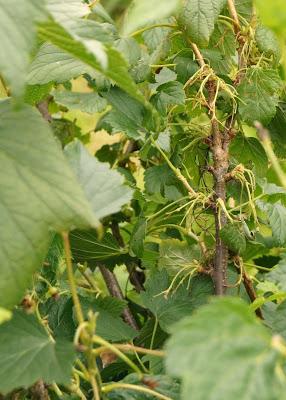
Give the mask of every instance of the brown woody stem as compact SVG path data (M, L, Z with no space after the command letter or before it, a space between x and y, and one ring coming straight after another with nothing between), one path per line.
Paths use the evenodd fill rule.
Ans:
M122 291L120 287L117 279L114 273L109 270L106 266L100 264L99 268L103 277L110 294L114 297L115 297L119 299L124 300L124 297ZM130 307L125 307L123 311L122 316L125 322L130 325L133 329L138 330L138 327L136 321L133 316L129 308Z
M225 204L226 198L226 181L225 179L229 166L228 146L225 145L215 114L215 99L217 87L215 81L208 81L208 87L209 99L208 101L211 114L211 134L212 138L211 143L211 150L213 154L214 165L213 168L213 172L215 179L214 191L216 199L221 199ZM227 224L227 218L223 210L220 213L218 207L215 208L215 217L216 239L213 277L216 295L222 295L225 293L226 285L226 276L228 260L228 248L223 242L220 236L220 229Z

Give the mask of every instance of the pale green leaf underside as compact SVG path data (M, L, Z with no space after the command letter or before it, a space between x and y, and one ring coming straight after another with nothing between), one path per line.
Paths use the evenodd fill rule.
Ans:
M66 107L71 110L80 110L84 112L92 114L97 112L101 112L105 109L107 105L107 101L96 93L90 92L92 93L84 93L65 91L53 91L52 94L56 103Z
M39 29L40 37L52 43L67 52L71 54L87 65L102 73L106 78L110 79L114 82L121 88L139 101L145 104L146 100L131 77L128 72L128 66L125 60L117 50L107 45L96 50L105 51L106 59L106 67L103 66L102 57L95 56L95 50L93 45L89 47L90 43L83 38L77 37L76 39L60 26L55 23L51 22L42 25Z
M73 57L72 55L49 43L44 43L40 48L33 61L30 66L27 78L27 82L32 85L37 84L44 84L53 81L57 83L61 83L77 77L85 73L87 73L92 76L95 72L92 68L81 61Z
M201 308L196 314L181 321L173 327L173 335L167 345L167 369L169 373L182 378L183 384L182 400L189 400L192 392L192 400L274 400L282 398L285 387L283 387L276 369L280 355L270 347L271 337L268 331L249 310L248 306L239 299L231 298L221 298L214 301L210 304Z
M72 229L74 227L85 228L96 223L95 218L81 188L80 188L59 147L52 136L48 126L38 112L27 106L15 111L7 101L0 103L0 162L1 166L0 179L0 211L2 222L2 227L0 235L0 306L10 307L19 301L30 282L33 272L40 267L50 242L51 230L59 231Z
M83 189L86 196L90 203L97 218L100 219L108 215L118 212L122 206L130 201L132 197L132 193L131 189L124 185L124 178L117 171L111 170L108 164L99 162L95 157L91 156L81 143L78 140L66 146L65 153Z
M21 94L24 86L25 78L29 63L29 55L35 42L36 30L35 22L45 18L43 7L40 2L33 0L12 0L8 1L4 0L0 0L0 29L1 45L0 68L0 72L10 85L14 94Z
M21 312L16 312L12 320L0 326L0 393L5 394L17 388L23 387L27 388L36 382L37 380L42 379L47 383L56 382L62 384L69 384L71 376L72 363L75 356L72 343L62 341L58 343L54 343L34 316L29 316Z
M124 34L128 35L138 29L159 18L162 19L167 17L174 13L180 2L179 0L162 0L155 2L152 0L134 0L129 9L124 23Z

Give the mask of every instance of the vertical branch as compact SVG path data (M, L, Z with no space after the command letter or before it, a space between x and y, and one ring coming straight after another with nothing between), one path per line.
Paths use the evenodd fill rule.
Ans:
M236 32L239 32L240 28L240 24L237 12L235 7L234 0L228 0L228 5L229 11L234 23L234 28Z
M213 172L215 180L214 190L216 199L221 199L224 203L226 200L226 182L225 178L229 167L229 163L228 146L225 147L221 132L215 114L215 99L217 87L215 81L208 81L208 87L209 99L208 101L211 114L211 150L213 154L214 165L213 168ZM215 286L215 293L222 296L225 292L226 286L226 278L228 259L228 249L220 237L220 230L227 222L227 217L223 211L220 212L216 206L215 211L215 219L216 239L213 278Z
M107 287L111 295L119 299L124 300L124 297L116 277L113 272L111 272L108 268L103 265L99 265L99 268L103 277ZM125 307L122 314L123 318L133 329L138 330L138 327L134 317L133 316L129 308Z

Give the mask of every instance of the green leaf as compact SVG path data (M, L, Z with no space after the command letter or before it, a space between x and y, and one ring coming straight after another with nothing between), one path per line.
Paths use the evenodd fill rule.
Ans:
M6 394L14 389L22 387L26 388L34 384L37 380L42 379L47 383L55 382L61 384L69 384L71 379L72 365L75 355L72 343L65 341L54 342L48 335L45 330L39 323L35 316L29 315L19 311L14 313L12 320L0 326L0 351L1 355L0 366L0 393Z
M114 43L116 50L120 52L125 58L128 62L130 66L134 66L138 63L141 56L141 49L139 45L135 39L133 38L127 37L129 38L121 38L119 39Z
M146 375L139 379L138 374L130 374L121 381L119 383L131 384L140 386L144 388L151 389L151 388L158 393L168 397L168 398L176 400L180 398L180 385L178 381L169 377L165 375ZM106 397L110 400L154 400L158 397L142 392L128 389L124 388L125 389L117 389L110 392Z
M80 231L76 230L70 233L70 239L73 256L74 260L82 263L87 262L90 266L95 267L98 263L103 262L108 265L114 265L125 261L127 250L122 249L119 247L117 242L109 232L105 234L102 240L98 239L96 231Z
M55 20L63 24L69 24L72 19L80 18L88 15L90 12L88 5L83 3L81 0L68 0L68 2L65 0L46 0L46 6L48 10Z
M123 132L129 137L136 140L140 139L146 130L144 127L144 117L145 111L144 107L140 103L118 88L112 88L109 92L105 94L105 97L112 106L113 110L107 116L104 120L113 127L113 132Z
M241 254L245 251L246 247L246 242L245 237L240 231L238 227L232 224L226 224L220 231L220 235L223 241L228 247L228 248L236 254Z
M167 185L176 184L176 179L174 174L170 168L166 164L151 167L146 170L144 175L145 189L148 193L152 194L156 193L160 193L164 195Z
M40 308L41 315L48 315L48 321L49 327L52 331L55 338L62 339L66 339L72 341L74 337L76 327L73 318L73 303L72 298L67 296L62 295L58 298L51 297L47 302L43 304Z
M82 144L76 140L65 147L65 154L82 187L85 194L91 205L94 212L98 219L100 219L104 217L120 211L121 207L132 199L132 191L129 187L124 185L124 177L117 172L111 169L109 164L99 162L95 157L91 156Z
M90 42L77 36L77 40L60 26L55 23L51 22L50 23L42 24L39 33L42 39L49 41L80 60L97 71L103 73L105 77L112 80L125 91L140 102L144 104L146 103L145 99L132 79L128 72L128 66L125 60L118 51L108 45L104 46L95 41L97 44L92 43L91 50L90 47ZM106 56L106 60L98 59L97 55L93 54L95 49L99 51L102 56L102 52L104 52Z
M235 0L235 6L238 14L248 21L250 21L253 15L253 0Z
M182 378L183 387L182 400L189 400L191 392L193 400L206 400L215 399L226 400L230 399L235 400L265 400L283 398L285 390L285 386L277 370L280 360L280 356L276 350L271 347L271 337L268 330L262 325L250 311L248 306L239 299L233 298L221 298L213 300L211 304L202 307L194 316L183 319L172 328L173 334L167 343L167 370L171 375Z
M239 112L244 121L251 125L256 121L259 121L263 124L267 124L275 114L277 104L278 106L279 95L282 85L280 78L276 70L268 69L262 69L257 67L253 67L248 69L243 79L238 88L238 94L240 99Z
M84 229L96 224L96 220L86 199L60 149L52 136L47 123L43 120L39 113L28 106L24 106L17 111L12 108L8 101L0 103L0 150L1 174L0 179L2 228L0 238L0 272L1 276L0 291L0 305L9 308L19 301L25 290L31 281L32 275L41 265L47 252L51 239L51 230L59 231L68 230L77 227Z
M270 123L268 127L274 147L276 155L279 157L286 158L286 137L285 133L286 127L286 102L279 102L279 103L276 109L276 115Z
M164 269L163 271L159 271L150 276L145 285L146 291L141 293L141 298L144 304L154 315L158 321L161 327L164 331L169 332L172 324L189 314L193 312L193 299L190 297L185 285L181 285L176 291L172 292L167 295L163 292L167 290L170 284L167 272Z
M238 162L243 164L246 166L250 166L254 165L256 174L261 177L264 177L267 171L268 167L268 159L264 149L260 142L255 138L251 137L247 137L243 135L238 135L232 142L230 146L230 155L234 157Z
M274 239L276 240L278 244L283 246L286 242L286 208L279 203L273 204L268 203L266 206L266 212L268 216L270 225Z
M265 319L266 323L271 329L274 334L277 334L282 336L285 341L286 339L286 317L285 319L286 311L286 303L285 301L281 304L277 305L273 303L269 303L264 306L263 309L263 315Z
M94 312L99 313L96 324L97 334L107 340L118 342L119 341L129 341L133 339L139 333L125 323L121 318L121 314L126 305L126 302L121 300L110 297L106 297L104 298L99 298L91 301L84 299L82 301L83 311L87 314L90 309Z
M286 254L283 254L281 259L277 265L268 273L266 277L268 281L272 282L277 285L278 288L282 291L286 292Z
M21 0L23 1L12 0L8 2L4 0L0 0L0 29L1 45L0 72L10 85L12 89L12 93L16 95L21 95L25 84L25 77L28 69L30 53L36 41L36 23L46 18L42 3L35 0Z
M92 92L93 93L84 93L64 91L53 91L51 94L53 95L55 102L61 105L66 107L71 110L80 110L87 113L92 114L98 112L102 112L106 108L107 104L106 100L100 96L96 93Z
M159 267L166 270L170 275L176 275L180 271L185 269L186 273L196 266L201 256L198 247L189 245L186 241L181 241L177 239L166 239L161 241L160 246L160 250ZM190 269L187 271L188 267Z
M273 56L274 65L278 63L281 55L281 51L279 42L273 31L272 31L266 27L259 25L255 33L255 37L258 48L258 49L268 57Z
M44 84L53 81L57 83L61 83L77 77L85 73L87 73L93 77L93 68L78 60L71 55L57 47L49 43L44 43L40 48L30 66L27 78L27 82L31 85L40 84Z
M143 217L139 217L134 227L130 237L129 247L129 251L132 257L133 256L142 257L144 252L144 242L146 234L147 226L147 222L145 218Z
M153 97L152 101L155 103L157 108L160 113L165 114L167 111L167 107L173 105L183 105L185 102L185 93L184 88L182 83L175 81L171 82L168 82L161 85L157 88L157 94Z
M218 17L226 2L226 0L213 0L210 2L207 0L185 0L180 17L180 20L187 33L190 37L191 41L202 47L206 47L208 45L210 37L213 31Z
M179 4L179 0L160 0L159 2L155 2L151 0L134 0L129 9L126 18L124 22L124 30L123 32L126 36L140 28L147 25L155 20L159 18L161 19L165 18L169 16L175 12Z
M53 84L51 83L46 83L48 84L40 85L27 85L26 88L24 97L24 101L29 104L31 105L35 105L45 98L49 93L52 88Z

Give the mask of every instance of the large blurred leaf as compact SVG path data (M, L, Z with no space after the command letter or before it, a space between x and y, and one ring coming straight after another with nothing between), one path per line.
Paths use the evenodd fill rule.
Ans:
M53 22L41 24L39 31L41 38L50 42L74 56L97 71L103 73L108 78L114 81L121 88L139 101L145 104L145 99L128 73L128 66L125 60L118 51L108 45L104 46L99 42L95 43L80 37L78 34L74 37L59 25Z
M65 150L65 154L81 185L87 197L91 204L97 218L100 219L111 214L118 212L124 204L128 203L132 197L132 190L128 187L124 185L124 178L118 172L111 169L109 164L99 162L95 157L91 156L82 144L78 141L75 141L66 146Z
M59 22L64 24L68 24L72 19L87 16L90 12L88 5L83 3L81 0L46 0L46 5L48 10L55 20Z
M5 394L17 388L23 387L27 388L36 382L37 380L42 379L47 383L51 383L56 382L62 384L69 384L71 377L72 365L75 355L72 343L66 341L54 342L48 335L44 328L40 325L35 316L25 314L19 311L14 314L12 320L0 326L0 351L1 355L0 364L0 393Z
M0 238L0 272L1 276L0 291L0 304L9 308L19 301L30 281L33 273L41 264L46 254L51 238L50 229L58 231L69 230L76 226L83 229L96 224L95 218L81 188L77 182L62 153L51 134L47 124L36 111L27 106L17 111L12 108L8 102L1 102L0 107L0 152L1 174L0 178L1 194L1 208L2 226Z
M208 45L210 37L214 29L215 24L218 17L220 13L226 2L226 0L212 0L211 2L207 0L186 0L182 3L184 4L182 10L180 18L183 25L191 39L194 42L199 46L205 47Z
M126 18L124 22L124 27L123 32L126 36L135 31L140 27L148 25L148 23L152 22L158 18L162 19L167 17L175 11L179 4L179 0L161 0L157 2L150 0L134 0L129 9Z
M30 66L27 80L29 84L44 84L53 81L57 83L61 83L86 73L90 74L92 76L94 70L89 66L74 57L68 53L49 43L44 43L40 48Z
M25 76L29 65L30 53L35 43L36 29L36 22L46 18L43 3L36 0L12 0L7 2L6 0L0 0L0 28L1 46L0 71L11 86L14 94L21 94L25 83Z
M183 319L172 328L173 335L167 344L167 369L170 374L182 378L183 384L182 400L189 400L192 392L192 400L209 400L213 399L228 400L267 400L284 398L285 385L278 371L281 356L271 346L271 337L268 330L263 326L249 310L248 306L238 299L232 298L222 298L215 300L210 304L201 308L194 316Z
M238 88L238 94L240 99L239 112L243 120L251 125L256 121L259 121L263 124L267 124L275 114L279 98L279 93L282 87L282 83L277 71L270 69L262 69L257 67L248 68L244 78Z

